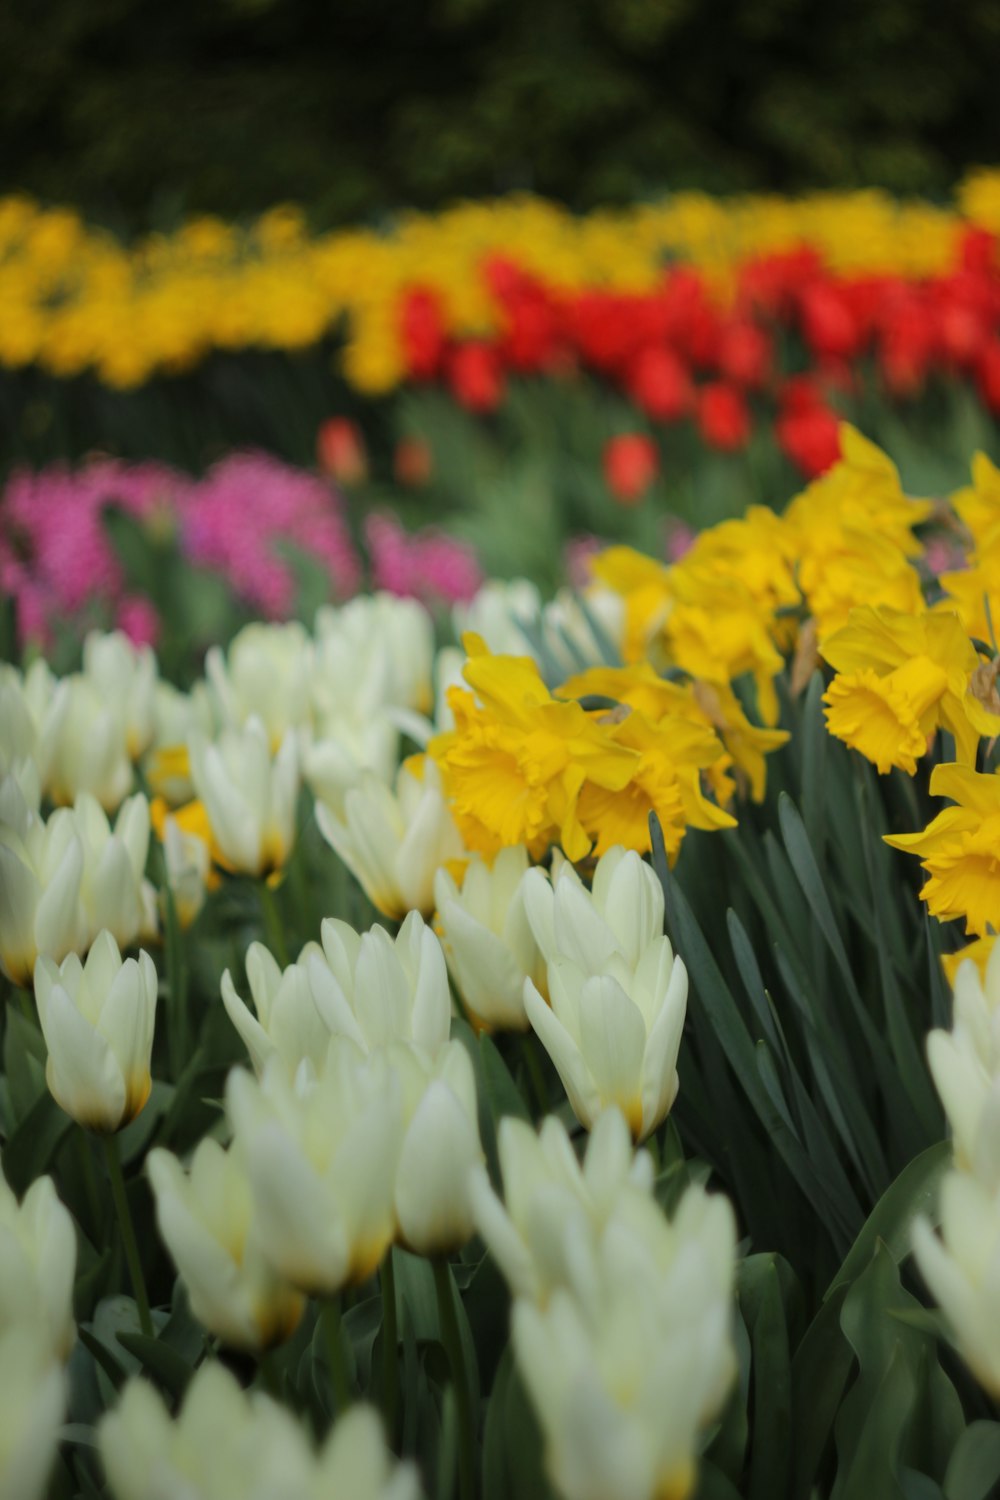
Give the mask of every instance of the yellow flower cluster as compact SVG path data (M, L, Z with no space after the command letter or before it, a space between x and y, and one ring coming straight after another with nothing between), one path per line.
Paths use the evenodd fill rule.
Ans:
M659 204L576 217L555 204L528 197L461 205L435 215L403 214L387 233L354 229L311 236L299 209L280 205L244 229L207 216L192 220L171 235L153 234L128 247L67 209L46 209L21 195L0 199L0 365L15 368L35 363L62 377L93 369L106 384L123 389L140 385L155 373L186 370L212 350L308 347L336 328L345 333L344 369L352 383L369 394L389 391L403 378L397 316L399 293L416 284L442 292L452 333L491 333L497 316L480 272L484 256L501 253L565 291L591 286L640 292L655 286L667 260L694 265L723 298L733 285L737 268L750 256L812 245L834 271L926 276L948 268L966 223L1000 230L1000 173L980 172L960 185L954 209L894 200L878 192L721 200L694 193L680 193Z
M776 680L791 655L793 693L821 657L835 672L824 697L828 731L871 761L882 775L897 767L912 776L941 729L952 738L955 762L935 768L930 792L954 801L922 833L899 835L888 842L921 856L928 878L922 893L931 912L945 920L964 917L968 932L985 936L1000 928L1000 776L975 770L981 743L1000 737L999 659L993 625L1000 616L1000 473L983 454L973 460L973 485L951 497L950 508L906 497L892 461L846 424L841 430L842 460L792 501L782 516L760 507L703 533L680 562L669 567L624 548L610 548L592 563L596 581L620 597L624 611L623 650L632 666L620 672L589 672L565 685L572 694L607 694L655 723L668 714L715 729L728 758L756 798L764 794L764 755L783 741L781 731L757 729L744 715L731 685L740 676L753 679L760 716L770 726L780 717ZM932 518L964 539L969 566L941 574L938 600L925 599L925 582L931 582L916 529ZM722 762L701 761L697 772L725 809L733 791ZM684 683L664 681L659 672L680 676ZM614 837L628 841L620 825Z

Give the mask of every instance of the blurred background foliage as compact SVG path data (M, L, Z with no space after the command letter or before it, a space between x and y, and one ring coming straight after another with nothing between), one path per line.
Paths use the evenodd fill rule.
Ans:
M405 204L429 207L453 198L529 189L583 208L694 186L711 191L878 185L903 193L942 193L966 166L1000 154L995 82L1000 55L1000 8L991 0L966 0L943 11L933 0L713 0L407 0L177 0L165 7L136 0L41 0L0 6L0 58L16 59L0 91L0 191L26 190L51 201L71 202L118 228L155 226L192 211L250 215L288 198L306 204L318 225L375 218Z

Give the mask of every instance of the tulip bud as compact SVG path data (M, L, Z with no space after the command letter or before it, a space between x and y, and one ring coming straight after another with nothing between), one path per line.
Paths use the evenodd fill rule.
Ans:
M1000 1398L1000 1288L997 1271L1000 1261L1000 1194L996 1186L988 1187L968 1173L952 1170L943 1179L940 1198L941 1238L937 1236L926 1218L918 1218L913 1225L913 1245L919 1270L951 1326L959 1351L980 1383L995 1399ZM993 1135L1000 1137L1000 1114L993 1113Z
M198 917L210 886L218 883L219 875L211 867L210 829L202 806L199 802L190 803L175 816L168 811L163 799L156 799L150 810L155 829L162 844L167 882L180 928L185 931Z
M62 680L56 688L39 730L39 764L44 788L54 804L71 805L82 792L93 796L107 812L116 809L131 790L134 776L128 745L125 720L100 686L85 675L79 674Z
M396 1231L393 1198L402 1134L400 1087L383 1054L361 1059L352 1043L334 1038L325 1070L316 1078L304 1065L292 1084L279 1058L267 1063L260 1081L238 1068L231 1073L226 1090L227 1111L248 1172L254 1202L256 1230L263 1252L279 1275L308 1295L328 1296L367 1279L377 1268Z
M282 971L268 949L260 943L252 943L247 951L246 970L256 1014L252 1013L237 993L228 969L223 973L221 985L223 1002L230 1019L245 1043L255 1072L260 1076L271 1057L278 1056L292 1078L303 1059L308 1059L316 1071L321 1069L328 1050L331 1032L320 1016L312 996L306 961L308 954L322 955L317 944L309 944L298 961Z
M445 867L438 871L434 885L437 920L449 966L464 1004L476 1022L489 1029L524 1030L529 1026L522 996L527 977L546 992L546 965L533 935L524 904L524 879L530 860L523 845L500 849L491 868L478 854L471 857L460 882Z
M238 873L260 877L282 869L291 851L295 834L295 813L299 782L298 754L294 736L287 734L272 761L265 729L258 717L251 717L242 729L224 729L214 744L197 731L190 736L191 777L198 795L207 810L215 843L228 865Z
M5 1179L0 1174L0 1327L5 1328L20 1320L28 1321L39 1331L53 1359L67 1360L76 1337L72 1306L76 1259L76 1241L72 1217L57 1197L51 1177L36 1178L19 1205Z
M48 1492L48 1480L56 1455L67 1397L67 1378L59 1362L52 1357L44 1329L21 1318L0 1332L0 1497L4 1500L42 1500Z
M4 804L7 821L0 822L0 967L16 986L29 987L37 958L42 954L59 961L73 950L85 951L90 934L80 897L84 860L83 848L72 811L59 809L45 822L37 812L30 811L18 786L10 777L4 782Z
M149 646L135 646L121 630L106 634L92 632L87 635L83 647L83 673L94 686L106 704L112 705L120 720L127 754L134 762L146 751L153 739L155 695L158 667L155 654Z
M952 1030L933 1029L927 1037L927 1056L933 1078L950 1123L954 1139L956 1165L976 1172L988 1188L1000 1187L1000 1130L983 1129L987 1120L995 1118L1000 1098L1000 948L994 946L988 957L982 978L972 958L959 963L955 977Z
M340 919L327 918L321 926L322 955L311 946L306 962L315 1006L330 1032L351 1040L363 1053L399 1041L411 1042L433 1060L449 1040L451 1001L443 952L437 938L417 912L410 912L394 940L378 925L362 936Z
M363 436L357 424L349 418L335 417L328 419L321 424L317 436L317 452L320 470L339 483L349 487L364 482L368 476L368 459Z
M224 726L242 727L255 715L264 726L272 753L276 752L288 731L305 725L310 718L309 699L314 663L314 648L302 624L294 621L282 624L252 622L237 633L225 654L217 645L209 649L205 659L206 677L218 718Z
M106 930L98 935L84 964L72 953L58 966L51 958L39 957L35 969L35 994L41 1027L49 1054L46 1069L47 1084L55 1100L77 1123L100 1134L112 1134L123 1128L141 1112L151 1092L150 1068L157 994L157 974L151 958L144 952L123 962L115 939Z
M393 1057L404 1078L404 1107L407 1117L395 1188L395 1208L402 1242L416 1253L429 1256L446 1254L462 1247L473 1234L470 1175L483 1160L478 1127L476 1085L470 1057L460 1041L447 1042L430 1068L413 1049L394 1048Z
M202 1140L195 1151L187 1175L175 1156L159 1148L149 1153L148 1170L156 1200L157 1225L188 1291L192 1312L208 1330L233 1347L258 1352L284 1342L295 1332L304 1308L304 1298L276 1276L264 1258L251 1230L253 1201L245 1169L235 1148L227 1152L211 1137Z
M462 857L465 849L446 802L438 766L425 756L413 756L400 766L394 793L371 773L362 773L360 785L346 792L342 820L321 802L316 804L316 819L321 832L360 883L377 910L398 921L413 909L428 918L434 909L434 875L443 864Z
M73 810L84 853L81 898L90 933L108 930L123 949L138 940L154 936L157 930L156 897L153 886L144 877L150 834L150 813L146 796L138 794L126 800L121 806L112 829L107 816L95 799L88 794L80 794Z
M434 629L431 615L418 601L381 592L357 597L339 609L321 608L316 617L318 691L330 706L343 697L342 686L345 677L351 676L376 688L381 705L428 711L432 701L432 677L434 654Z

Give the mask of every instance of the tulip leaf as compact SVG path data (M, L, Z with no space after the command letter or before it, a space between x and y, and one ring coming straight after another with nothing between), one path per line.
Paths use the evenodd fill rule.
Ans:
M932 1215L939 1183L950 1162L952 1153L950 1143L940 1142L928 1148L907 1165L882 1196L869 1217L825 1295L829 1299L838 1287L853 1282L871 1261L877 1245L881 1240L894 1260L901 1263L909 1255L913 1220L920 1213Z
M494 1119L497 1123L506 1116L514 1116L530 1123L530 1112L496 1044L490 1036L483 1032L479 1039L479 1048L482 1059L487 1095Z
M724 1473L709 1460L702 1459L699 1466L697 1487L693 1493L693 1500L742 1500L741 1493Z
M40 1096L46 1092L45 1074L46 1050L44 1040L38 1026L21 1014L12 1004L8 1003L6 1010L6 1026L3 1050L4 1073L8 1088L13 1119L19 1122L28 1114Z
M742 1263L739 1273L739 1303L751 1342L755 1418L751 1437L748 1500L767 1500L786 1491L791 1453L791 1367L788 1331L781 1285L778 1257L772 1254L752 1255Z
M854 1362L854 1355L840 1328L840 1315L847 1288L844 1284L829 1296L796 1349L792 1364L792 1455L793 1467L791 1493L795 1500L803 1500L810 1495L832 1431L836 1414Z
M512 1373L513 1357L509 1344L501 1356L487 1407L483 1444L481 1482L482 1500L516 1500L510 1489L507 1458L508 1449L505 1422L507 1396Z
M1000 1423L981 1420L972 1423L961 1434L950 1459L945 1475L943 1488L947 1500L990 1500L1000 1487Z
M138 1360L144 1369L166 1391L175 1398L181 1398L194 1372L192 1366L172 1347L161 1339L150 1338L142 1334L129 1331L119 1331L116 1336L118 1343Z
M10 1186L19 1197L24 1194L33 1181L46 1172L57 1150L73 1126L73 1122L46 1090L38 1099L18 1125L4 1147L2 1155L3 1172Z
M81 1342L91 1354L111 1384L113 1391L118 1392L127 1380L127 1372L109 1348L88 1328L82 1325L78 1329L78 1336Z

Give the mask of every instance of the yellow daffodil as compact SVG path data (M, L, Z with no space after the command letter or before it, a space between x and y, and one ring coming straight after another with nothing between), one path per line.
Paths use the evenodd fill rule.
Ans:
M923 831L906 835L886 836L886 842L896 848L919 855L928 878L920 893L930 912L942 920L965 918L967 932L981 937L1000 925L1000 775L978 773L966 766L949 764L936 766L930 780L931 794L950 798L956 804L940 812Z
M838 673L824 697L829 732L866 755L883 775L896 765L912 776L932 737L941 726L954 736L956 758L961 764L974 765L980 736L1000 734L1000 717L987 712L971 690L971 681L981 661L956 614L927 612L914 616L864 606L853 611L847 625L825 640L820 652Z

